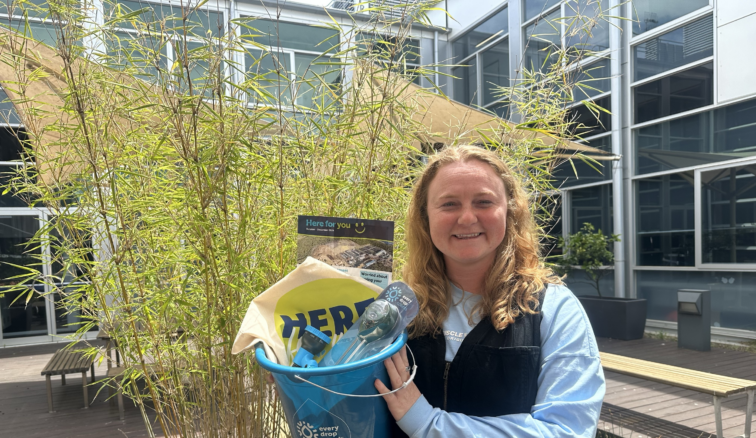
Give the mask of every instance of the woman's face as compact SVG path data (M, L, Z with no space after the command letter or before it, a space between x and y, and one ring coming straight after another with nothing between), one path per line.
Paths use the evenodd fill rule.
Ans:
M506 227L507 203L506 191L502 180L489 165L477 160L472 160L465 162L457 162L441 167L429 186L427 207L431 239L438 250L443 254L448 268L474 268L489 269L495 258L496 250L505 237Z

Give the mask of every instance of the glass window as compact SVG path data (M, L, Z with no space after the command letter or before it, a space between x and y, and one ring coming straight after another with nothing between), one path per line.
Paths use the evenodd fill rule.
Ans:
M340 43L338 30L313 25L299 24L260 18L244 17L240 28L243 41L252 41L267 46L298 50L303 50L319 52L325 52L338 47Z
M547 16L540 19L525 28L525 35L524 39L526 45L523 62L524 69L535 70L548 69L557 59L557 55L553 52L561 46L561 24L559 20L561 15L561 11L557 10Z
M19 196L12 191L8 191L8 193L4 193L0 192L0 207L28 207L29 203L25 199L29 197L29 193ZM10 179L16 176L16 170L19 169L15 166L0 166L0 185L4 185L9 183Z
M651 82L634 88L635 123L640 123L706 106L713 104L713 64L708 63Z
M137 77L144 80L155 82L158 77L158 65L162 71L167 71L167 41L162 42L155 37L149 36L138 36L124 32L116 32L109 35L106 42L109 66L122 70L128 68L133 68L137 70Z
M592 279L581 269L573 269L564 280L566 285L575 296L597 296L597 292ZM615 297L614 269L600 277L599 284L602 296L607 297Z
M567 119L573 123L574 135L585 138L611 131L611 116L608 112L590 108L586 105L582 104L569 109ZM611 96L606 96L595 101L594 104L607 110L611 109ZM598 114L594 113L596 110Z
M705 112L641 128L634 131L634 145L636 165L636 174L641 174L711 163L756 155L756 99Z
M633 10L633 35L637 35L653 29L701 8L709 6L709 0L633 0L632 4Z
M468 56L474 53L498 38L508 33L508 8L504 9L453 42L453 49L455 62L459 62Z
M605 234L609 234L613 233L613 229L612 184L606 184L595 186L572 190L570 192L571 199L570 212L570 234L576 233L582 228L585 223L589 223L593 225L596 230L601 230Z
M20 124L21 122L15 107L4 90L0 88L0 123L5 124Z
M633 47L634 67L634 80L638 81L713 55L713 16L709 16L687 24L648 41Z
M571 53L573 55L581 54L584 56L589 55L593 52L600 52L609 49L609 30L611 26L607 20L602 15L602 4L605 8L607 3L594 0L570 0L565 5L565 17L563 21L565 26L566 46L572 48ZM585 28L590 24L590 32ZM591 23L591 19L596 21Z
M523 5L524 21L526 21L538 15L539 15L553 6L558 4L562 0L524 0Z
M56 292L52 294L55 307L55 322L57 334L72 333L76 332L84 324L92 318L82 317L81 306L67 305L61 298L60 292ZM86 285L77 286L62 287L63 294L73 294L86 293ZM90 330L97 330L96 326Z
M295 54L295 64L298 80L296 93L297 97L297 104L308 108L312 108L316 106L327 106L336 99L338 94L341 80L339 66L327 65L321 64L332 61L328 57L312 55Z
M702 263L756 263L756 166L749 165L717 170L701 173L702 227Z
M39 247L33 248L27 246L39 227L39 219L35 216L7 216L0 216L0 258L4 263L0 263L0 285L16 284L20 280L11 277L30 273L20 267L29 267L40 270Z
M480 54L480 59L482 66L483 94L483 104L485 105L500 99L503 97L498 87L509 87L509 43L507 38L494 46L486 50Z
M30 336L48 335L46 308L46 304L47 300L43 297L44 287L40 285L36 285L31 292L31 296L27 303L27 297L29 292L21 292L17 291L11 292L5 292L0 286L0 311L2 314L2 329L4 338L12 338Z
M682 174L666 175L637 181L636 203L637 261L639 266L694 266L694 190L692 182L692 172Z
M465 104L472 105L477 104L477 72L475 58L472 58L463 65L452 69L453 83L453 92L454 100Z
M173 6L168 4L155 4L138 1L122 0L111 1L105 0L104 5L106 21L114 19L116 6L121 6L122 15L147 8L150 9L129 20L119 21L115 26L126 29L135 29L131 20L137 20L150 25L148 30L153 31L163 28L170 33L183 34L184 24L182 6L178 4ZM216 37L223 34L224 24L222 12L218 12L203 10L195 10L188 15L186 23L187 34L197 36L205 36L209 33ZM163 27L161 22L165 22Z
M28 137L26 131L22 129L16 129L4 127L0 127L0 162L4 162L21 161L23 158L23 143L28 142Z
M612 161L597 161L595 162L584 160L580 158L573 158L562 163L554 169L552 173L555 187L568 187L604 181L608 181L612 179ZM611 152L611 135L606 136L583 143L590 146L604 151Z
M291 104L290 75L291 68L290 53L278 51L279 52L270 52L253 49L249 49L245 54L245 65L247 70L247 74L251 77L256 77L261 88L273 97L251 96L251 100L268 99L272 98L274 102L281 102L285 105Z
M8 4L15 4L16 6L13 12L14 15L19 16L28 15L29 17L44 18L48 16L50 12L48 0L26 0L22 6L17 2L6 1L0 2L0 16L8 17Z
M756 330L756 290L753 286L756 282L756 273L751 272L695 271L684 271L667 270L663 271L636 271L636 281L638 292L638 297L647 299L647 318L673 322L677 320L677 290L682 289L699 289L710 290L711 304L711 326L748 330Z
M0 27L10 29L41 42L51 47L55 47L57 44L57 37L55 27L52 23L44 23L21 19L17 19L10 21L6 18L4 19L0 19ZM26 26L28 23L28 30Z
M562 197L559 193L551 196L546 196L544 200L540 203L541 211L538 216L542 221L543 226L542 230L545 235L542 239L541 252L544 258L552 258L563 255L563 251L558 245L558 238L562 236L563 231L562 216Z
M577 101L588 100L597 95L610 91L611 87L611 71L609 59L603 59L596 62L592 63L573 72L574 79L572 82L573 86L573 101Z
M217 73L209 73L210 62L216 55L211 47L198 42L186 42L186 47L188 58L188 62L189 78L186 77L186 70L181 65L177 66L173 73L180 82L182 89L188 91L189 79L191 80L192 88L194 94L202 93L209 98L213 94L208 83L210 76ZM174 59L178 59L182 58L183 44L179 41L174 47Z

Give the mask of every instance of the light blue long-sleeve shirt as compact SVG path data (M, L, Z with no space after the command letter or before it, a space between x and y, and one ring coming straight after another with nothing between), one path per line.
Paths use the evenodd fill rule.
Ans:
M577 298L565 286L549 285L542 304L541 339L541 356L536 401L529 414L514 414L495 417L479 417L447 412L431 406L422 395L398 423L399 427L412 438L425 438L465 436L486 437L581 437L592 438L595 434L605 391L605 383L596 341L585 313ZM447 329L465 333L471 330L465 320L463 327Z

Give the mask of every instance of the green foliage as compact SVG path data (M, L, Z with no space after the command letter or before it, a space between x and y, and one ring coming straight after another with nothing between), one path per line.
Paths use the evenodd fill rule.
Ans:
M608 248L612 243L621 241L618 234L604 235L601 230L596 231L593 225L589 223L585 223L579 232L569 235L567 240L559 238L558 246L563 249L564 255L555 261L557 272L561 275L568 275L575 267L579 267L590 277L592 285L596 290L601 297L600 284L600 279L611 272L609 268L614 264L614 253Z
M410 99L402 98L416 74L431 79L436 73L432 64L408 71L407 60L418 56L405 46L412 22L428 25L433 1L402 5L403 16L387 19L384 6L371 6L372 18L367 23L334 21L322 24L342 36L340 44L322 42L323 54L307 64L290 66L283 55L261 42L253 19L235 19L228 28L212 27L217 13L197 8L133 9L122 3L106 2L105 25L87 21L77 0L54 0L41 6L22 0L15 7L42 10L57 30L57 47L41 47L25 36L4 36L7 49L0 59L17 74L3 85L15 98L30 138L25 161L6 187L50 215L28 247L39 266L15 278L17 290L27 291L30 284L44 284L58 306L81 317L74 340L96 327L106 328L119 346L126 372L118 383L143 412L148 431L153 434L146 412L154 410L161 433L167 436L277 437L288 432L277 395L250 354L231 355L231 346L250 301L296 267L296 217L301 214L392 220L396 222L395 275L399 278L404 257L404 218L420 157L429 152L428 138L438 138L417 115L425 112L423 95L441 91L434 87ZM504 123L476 134L518 173L533 196L533 210L545 224L552 212L542 208L553 192L549 171L565 156L558 146L572 134L564 107L573 86L565 69L574 68L579 57L556 48L553 53L562 60L544 72L526 72L517 88L499 90L521 121L517 124ZM457 144L470 133L461 131L445 139L447 144ZM364 44L365 35L380 35L374 45ZM99 41L86 51L80 41Z

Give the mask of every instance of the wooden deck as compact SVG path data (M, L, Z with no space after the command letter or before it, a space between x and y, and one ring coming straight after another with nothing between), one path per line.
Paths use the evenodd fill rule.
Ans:
M53 378L53 394L56 412L50 415L47 411L45 380L39 373L61 344L0 349L0 436L57 438L82 437L90 438L113 437L148 437L140 411L127 399L125 405L126 421L119 422L117 404L106 401L107 390L98 395L99 383L89 390L91 404L89 410L82 409L81 375L68 375L66 386L61 386L59 378ZM674 438L706 438L715 436L714 411L711 397L692 391L614 373L606 372L607 388L599 427L618 436L636 438L655 437ZM716 348L706 353L676 348L676 340L643 339L636 341L621 341L599 338L599 347L602 351L734 377L756 380L756 354ZM723 424L726 438L743 434L746 397L737 395L723 402ZM106 368L104 362L95 369L98 380L106 375ZM752 430L756 431L756 421Z
M97 382L89 389L90 409L83 409L81 374L71 374L67 376L66 385L62 387L60 377L52 377L53 399L56 412L50 415L47 410L46 386L45 379L40 373L54 353L65 345L62 344L26 346L0 349L0 437L30 438L34 437L59 438L147 437L146 427L138 408L132 403L125 399L125 421L120 421L116 402L107 401L107 388L97 395L101 385ZM98 381L106 376L106 366L104 362L95 368L95 375ZM159 427L155 426L157 435L161 437Z
M638 438L650 437L693 438L699 437L706 438L716 436L713 401L711 396L688 390L611 372L605 373L607 387L599 428L619 436ZM633 341L622 341L599 338L599 349L605 352L743 379L756 380L756 354L717 348L709 352L701 352L677 348L677 339L666 340L644 339ZM723 428L725 437L742 435L745 422L746 398L744 394L726 398L722 405ZM756 431L756 419L751 431Z

